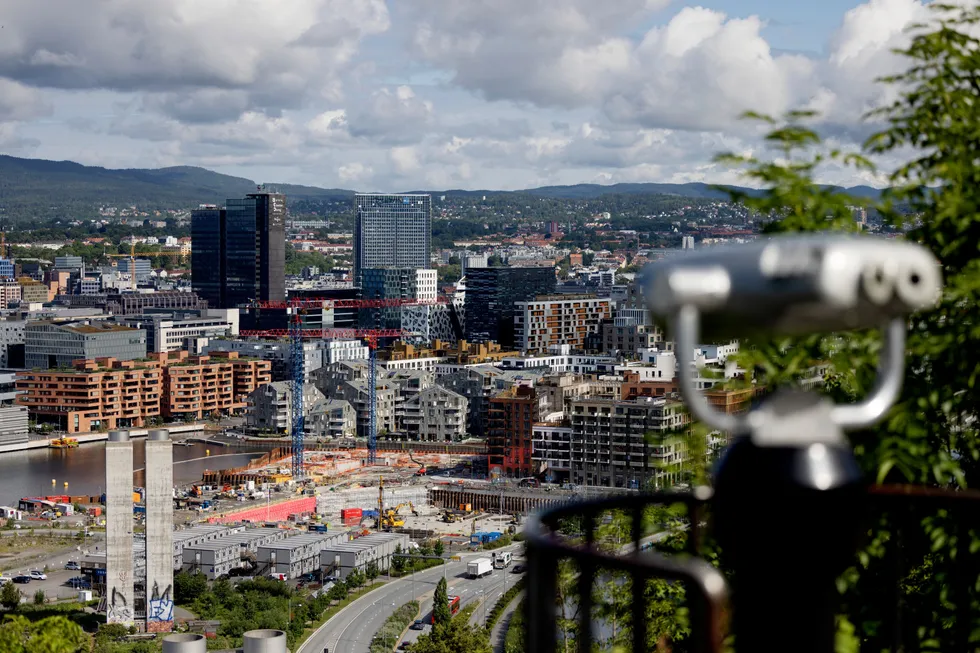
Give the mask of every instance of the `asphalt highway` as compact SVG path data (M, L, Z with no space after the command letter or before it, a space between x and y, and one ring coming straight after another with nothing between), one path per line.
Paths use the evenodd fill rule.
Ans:
M467 561L477 558L490 556L490 552L460 553L461 560L392 581L360 598L332 618L310 637L296 653L322 653L326 647L330 653L368 653L371 639L390 615L399 607L413 600L420 600L422 604L421 619L428 620L431 614L433 593L439 580L445 574L448 582L449 594L461 596L461 607L483 598L487 599L486 607L480 605L471 619L471 623L482 623L484 609L488 612L499 597L520 578L521 574L512 573L513 565L506 569L494 571L482 579L471 579L466 576ZM408 630L405 639L411 642L431 627L427 625L425 631ZM522 545L516 544L499 550L517 553Z

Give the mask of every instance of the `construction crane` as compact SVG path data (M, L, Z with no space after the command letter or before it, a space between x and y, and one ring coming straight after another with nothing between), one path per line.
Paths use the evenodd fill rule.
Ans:
M379 485L378 511L378 517L376 525L376 530L382 530L383 525L384 507L384 478L380 476Z
M305 353L303 347L303 337L301 309L297 308L289 324L292 366L291 437L292 435L292 476L294 481L300 481L305 478L305 417L303 404L305 384Z
M278 301L274 300L255 302L256 307L267 309L310 308L393 308L407 306L420 306L446 304L451 302L445 295L431 300L422 300L410 298L356 299L338 299L310 297Z
M109 258L128 258L130 261L130 271L132 286L132 290L136 291L138 287L135 266L135 262L137 255L135 248L135 241L130 241L130 254L105 254ZM175 264L178 257L182 259L186 257L188 253L179 249L171 250L147 252L139 252L139 256L166 256L173 257Z
M365 340L369 348L369 394L368 465L374 465L377 460L377 350L379 338L404 338L408 333L401 329L344 329L326 328L302 329L301 310L309 308L377 308L424 305L447 303L445 298L430 300L404 299L371 299L337 300L325 298L304 298L284 301L257 301L252 304L258 309L292 309L294 312L287 329L272 329L240 330L239 335L243 337L278 338L286 337L290 339L293 362L293 381L294 395L302 398L304 375L302 338L357 338ZM295 402L292 416L293 430L293 469L301 469L304 444L302 429L297 430L297 424L302 425L302 415L297 415L296 410L302 411L302 401Z

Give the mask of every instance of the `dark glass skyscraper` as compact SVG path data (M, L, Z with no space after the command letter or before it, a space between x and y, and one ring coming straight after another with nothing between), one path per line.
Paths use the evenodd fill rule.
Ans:
M532 300L538 295L555 293L556 278L554 268L525 268L491 267L487 268L468 268L466 275L465 318L465 333L467 341L476 342L495 341L506 347L514 347L514 318L516 314L514 302Z
M224 306L224 251L225 209L212 206L203 206L192 212L192 285L195 292L203 299L207 300L210 307L219 308Z
M357 194L355 199L354 254L354 279L356 284L361 285L360 270L368 268L393 268L424 269L429 267L431 243L431 196L425 195Z
M192 219L193 288L206 291L213 288L215 272L207 268L218 268L217 276L220 280L218 303L211 305L230 308L258 300L285 300L285 195L267 192L257 192L240 199L227 199L225 210L205 209L194 212ZM199 234L205 243L203 256L198 257L196 241ZM219 236L217 253L212 243L217 229ZM207 295L210 304L214 291L210 290L211 294ZM216 218L214 211L222 211Z

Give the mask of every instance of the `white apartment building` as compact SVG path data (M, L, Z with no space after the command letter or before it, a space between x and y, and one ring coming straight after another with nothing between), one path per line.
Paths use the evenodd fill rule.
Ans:
M545 355L522 357L508 357L501 359L499 367L506 370L546 369L551 373L595 374L614 371L619 359L612 356L584 355L571 353L572 347L566 344L550 345Z
M352 360L368 360L370 354L369 349L361 340L355 339L348 340L330 340L325 343L325 349L323 353L323 364L330 364L341 361Z

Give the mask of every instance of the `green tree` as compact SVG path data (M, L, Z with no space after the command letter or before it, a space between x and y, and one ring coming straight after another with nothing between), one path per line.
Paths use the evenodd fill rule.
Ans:
M184 605L192 603L202 594L207 591L208 585L207 578L202 573L194 573L178 572L174 578L174 599L177 604Z
M396 546L394 553L396 555L392 557L391 566L393 572L397 574L403 571L406 563L406 559L402 557L403 551L400 544Z
M327 594L328 598L333 601L341 601L347 597L348 591L346 584L342 582L336 582L330 589Z
M44 591L39 589L33 594L33 601L35 605L43 605L46 599Z
M380 574L377 564L375 562L371 562L366 566L365 571L365 575L367 579L372 581L377 578Z
M357 569L353 569L348 575L344 582L351 591L355 590L363 585L366 579L365 573Z
M19 605L22 597L20 590L11 582L7 581L0 592L0 605L9 610L13 609Z
M90 640L79 625L62 616L48 617L32 623L25 617L18 615L13 617L8 616L0 627L0 651L7 653L81 653L89 650Z
M438 629L443 627L451 621L451 614L449 606L447 583L445 578L440 578L435 589L433 599L433 628Z
M419 637L413 645L411 649L413 653L458 653L462 652L471 653L491 653L492 649L487 632L483 628L471 626L463 620L453 620L443 626Z
M443 543L441 539L435 541L433 548L433 554L437 556L442 556L444 552L445 548Z

